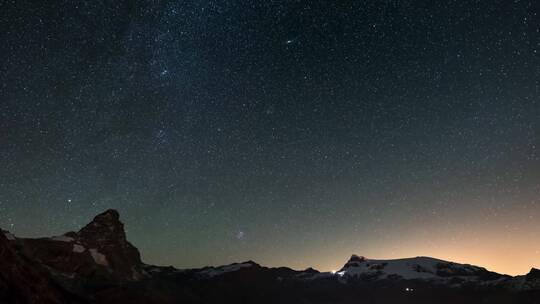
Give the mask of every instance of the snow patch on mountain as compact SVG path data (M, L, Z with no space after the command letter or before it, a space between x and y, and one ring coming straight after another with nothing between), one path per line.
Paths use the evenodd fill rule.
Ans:
M242 263L237 263L224 266L207 268L199 272L199 274L208 277L213 277L218 276L223 274L237 271L244 268L248 268L253 266L256 264L249 262L246 262Z
M90 251L92 257L97 264L108 267L109 265L108 261L105 255L101 254L97 249L93 248L88 250Z
M86 251L85 247L79 244L74 244L73 247L73 252L78 253L82 253Z
M436 277L436 265L439 263L443 263L445 261L424 257L416 257L418 258L389 260L371 260L365 259L361 262L354 265L350 265L345 267L337 273L343 276L372 275L380 274L384 278L385 278L391 275L398 275L405 279L428 279Z

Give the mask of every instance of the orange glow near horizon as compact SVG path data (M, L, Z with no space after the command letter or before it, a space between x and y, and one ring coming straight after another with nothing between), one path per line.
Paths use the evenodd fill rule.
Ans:
M323 244L315 244L309 249L299 248L295 256L305 257L304 259L287 264L287 255L281 256L277 255L261 260L262 264L268 266L287 266L297 269L313 267L321 271L330 271L340 269L351 255L355 254L374 259L395 259L420 256L427 256L453 262L479 266L498 273L512 275L523 275L527 273L533 268L540 268L540 242L535 231L540 231L540 224L533 220L533 216L527 217L527 221L517 221L513 218L511 223L519 223L512 226L503 224L489 223L465 224L455 229L444 229L434 225L432 229L419 228L405 229L401 237L374 239L365 242L366 246L351 244L350 234L344 233L345 236Z
M341 268L351 254L362 255L372 259L394 259L421 256L427 256L458 263L469 264L486 268L487 270L510 275L522 275L528 273L531 268L540 268L540 245L531 233L516 234L509 237L497 238L497 232L494 231L491 235L483 235L483 240L475 236L464 236L454 242L447 242L441 241L437 246L418 239L415 246L400 249L388 247L389 251L381 250L368 250L363 252L359 249L348 252L341 251L316 263L323 272Z

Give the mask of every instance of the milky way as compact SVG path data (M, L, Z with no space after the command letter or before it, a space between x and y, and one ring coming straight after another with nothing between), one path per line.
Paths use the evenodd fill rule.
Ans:
M523 273L540 261L540 9L535 1L204 1L89 1L5 1L0 4L0 212L0 226L22 236L53 235L80 228L99 212L111 207L119 210L131 240L149 263L192 267L252 259L267 266L314 267L324 270L338 269L352 252L379 259L425 255L481 265L505 273Z

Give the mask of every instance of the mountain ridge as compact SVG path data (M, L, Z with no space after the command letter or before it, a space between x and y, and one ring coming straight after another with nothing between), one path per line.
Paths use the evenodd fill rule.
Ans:
M319 297L354 302L360 292L375 293L381 298L390 297L406 303L412 292L416 297L425 293L424 297L448 293L449 300L456 295L463 304L470 298L460 298L462 292L472 293L477 297L490 297L495 294L511 297L540 293L540 270L533 268L528 274L517 276L503 275L478 266L457 263L425 256L396 259L373 259L353 254L340 270L335 272L322 272L310 267L304 270L296 270L286 267L267 267L250 260L226 265L187 269L180 269L170 266L149 265L144 263L137 248L128 241L119 212L111 208L99 214L85 226L76 232L71 231L59 236L36 238L20 238L7 231L1 230L0 242L17 261L28 261L29 273L34 272L46 294L61 299L50 303L82 303L61 298L66 294L72 295L89 303L174 303L178 301L189 303L211 303L222 295L227 301L237 300L240 295L231 295L226 289L248 294L251 300L266 303L295 303L310 298L306 303L320 303ZM2 290L0 281L0 299L10 292ZM14 278L4 277L5 282L14 279L17 283L17 275L10 275ZM281 299L280 294L288 294L291 298ZM0 268L8 266L0 259ZM245 288L255 288L258 292L250 292ZM16 303L40 303L30 300ZM209 289L212 295L202 292Z

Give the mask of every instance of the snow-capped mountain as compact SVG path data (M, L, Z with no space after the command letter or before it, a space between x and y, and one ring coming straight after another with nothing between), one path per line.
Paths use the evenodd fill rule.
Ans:
M452 281L454 283L463 282L480 281L484 282L489 281L495 282L506 277L506 276L489 271L484 268L467 264L460 264L429 257L420 257L384 260L370 259L356 255L352 255L348 262L336 274L344 278L358 278L364 280L397 279L412 280L427 280L440 282L440 283Z
M268 268L251 261L221 266L179 270L173 267L166 267L143 264L138 249L128 242L118 211L108 210L96 216L88 225L77 232L71 232L58 236L34 239L17 237L9 232L0 229L0 303L231 303L356 303L360 301L369 303L540 303L540 270L532 269L527 275L512 277L495 273L478 266L456 263L428 257L381 260L353 255L338 272L320 272L312 268L298 271L286 267Z

